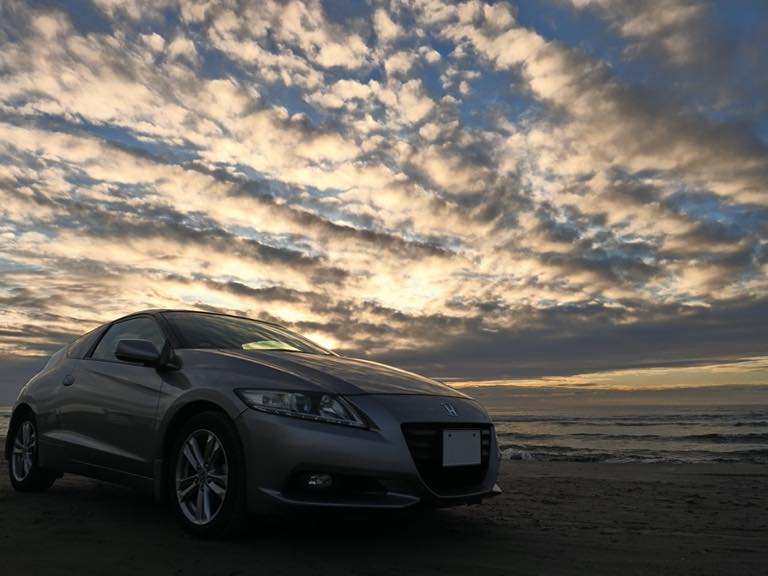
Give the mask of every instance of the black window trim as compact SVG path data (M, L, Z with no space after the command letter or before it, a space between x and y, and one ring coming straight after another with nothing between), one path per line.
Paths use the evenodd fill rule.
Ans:
M77 337L66 346L66 357L71 359L82 360L87 358L95 348L96 345L103 335L110 324L102 324ZM84 353L81 357L72 356L70 352L75 343L86 337L90 337L94 339Z
M93 358L92 355L95 351L101 341L111 328L121 323L140 318L149 318L156 323L165 337L168 344L170 344L170 338L168 332L163 322L159 321L155 315L147 313L141 313L118 319L108 324L97 340L91 347L87 354L83 359L96 362L106 362L116 364L139 366L139 364L132 362L122 361L118 359L112 360L104 358Z

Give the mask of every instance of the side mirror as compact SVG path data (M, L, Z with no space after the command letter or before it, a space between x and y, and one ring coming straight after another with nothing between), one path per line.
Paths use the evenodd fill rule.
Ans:
M120 360L130 362L141 363L146 365L155 366L159 364L161 357L161 353L151 341L139 339L125 339L119 341L116 349L115 356Z

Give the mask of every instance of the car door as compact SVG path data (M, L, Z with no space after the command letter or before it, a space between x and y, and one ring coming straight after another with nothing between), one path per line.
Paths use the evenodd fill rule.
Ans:
M77 438L64 428L61 421L63 404L68 403L69 392L68 388L74 380L74 376L78 364L93 347L107 326L100 326L79 338L60 351L53 355L41 372L44 376L38 379L35 388L36 416L41 448L39 456L41 465L56 470L67 468L68 463L75 457L78 447Z
M75 464L147 477L152 476L152 463L156 438L156 416L159 397L163 381L161 375L154 367L118 360L115 353L119 341L125 339L142 339L152 341L160 351L165 344L166 338L161 327L152 316L142 315L116 322L107 329L92 352L79 362L71 383L67 386L66 399L62 404L62 423L76 443Z

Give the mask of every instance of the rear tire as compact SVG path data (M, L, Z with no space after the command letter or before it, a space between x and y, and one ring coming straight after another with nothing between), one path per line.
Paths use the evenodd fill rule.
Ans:
M16 491L23 492L37 492L44 491L51 487L57 478L57 474L40 468L38 463L39 457L39 436L34 415L32 412L27 412L18 417L10 431L11 438L8 468L11 484Z
M194 415L182 425L175 436L169 456L167 472L169 497L175 514L184 529L197 536L207 538L230 538L239 534L246 518L245 463L236 429L230 419L223 413L210 411Z

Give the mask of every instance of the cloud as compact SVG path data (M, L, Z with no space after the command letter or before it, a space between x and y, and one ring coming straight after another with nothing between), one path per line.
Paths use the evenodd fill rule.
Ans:
M657 51L675 65L684 65L712 54L706 42L709 35L709 7L707 3L684 0L643 0L632 5L612 0L569 0L572 5L578 9L593 8L606 16L619 34L634 41L630 51Z
M385 43L390 42L397 38L402 32L401 28L395 23L387 12L383 9L380 8L375 11L373 18L374 28L380 42Z
M635 171L655 169L670 172L693 183L709 186L713 191L748 201L765 200L767 185L768 146L748 131L738 127L714 123L702 115L681 113L670 104L640 88L620 84L600 61L594 61L579 50L554 41L548 41L538 34L513 22L510 14L507 27L500 27L497 21L484 18L480 24L457 22L444 28L444 35L453 40L468 42L499 69L519 67L530 91L539 99L567 113L572 121L567 135L596 160L598 155L613 166L625 166Z
M281 64L287 62L289 70L294 68L299 60L304 59L309 66L315 65L322 69L337 67L355 69L365 64L370 50L360 34L345 29L327 18L319 0L305 2L266 2L239 7L236 2L224 2L212 7L204 7L197 3L182 3L181 15L191 22L204 24L210 26L208 34L215 45L235 56L239 51L242 60L251 60L254 56L266 58L276 64L275 71L281 72ZM282 49L283 60L276 60L264 46L274 40ZM298 64L299 69L310 69L303 64Z
M746 84L720 67L760 47L721 30L709 5L678 2L571 1L570 18L596 13L605 32L622 45L611 51L532 21L507 3L419 1L333 9L320 2L240 2L101 0L79 10L9 1L0 8L0 297L0 354L7 358L42 355L98 323L131 310L157 306L215 309L282 321L350 353L385 359L442 376L504 378L641 366L729 361L765 345L765 334L757 322L768 288L767 149L759 81ZM729 48L716 63L702 48L710 38ZM745 57L738 62L756 79L764 70L762 61ZM724 90L700 91L717 75ZM681 81L669 84L671 69Z
M684 367L717 362L728 362L763 353L766 334L759 318L768 311L768 302L762 300L751 302L731 302L717 310L675 309L660 310L657 318L649 318L624 326L609 321L616 311L598 308L591 314L592 320L584 323L580 317L585 311L573 308L531 315L534 324L522 330L494 332L472 331L471 338L464 332L460 339L447 338L425 355L411 349L382 354L384 361L414 366L423 371L444 377L482 379L505 373L516 378L538 378L544 375L570 375L611 369L616 366L640 370L652 366ZM597 351L611 349L610 357ZM668 315L675 317L675 323L669 323ZM762 333L762 339L753 339L756 333Z

